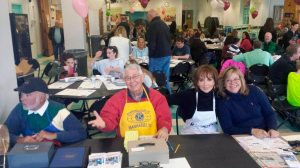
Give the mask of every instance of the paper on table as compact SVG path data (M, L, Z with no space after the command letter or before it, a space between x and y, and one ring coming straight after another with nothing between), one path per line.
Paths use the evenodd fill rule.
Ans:
M182 158L177 158L169 159L169 164L161 164L160 166L164 168L191 168L188 162L185 157L180 157Z
M72 89L64 89L64 90L57 93L56 94L56 95L60 95L73 96L79 96L77 97L84 96L88 96L97 90L88 90Z
M62 89L66 88L70 85L74 83L75 82L66 82L58 81L50 85L48 85L49 90L50 89Z
M104 84L108 91L109 90L117 90L127 88L126 84L125 86L117 86L111 82L109 81L103 81Z
M94 84L91 80L86 80L82 82L78 88L79 89L89 89L100 88L102 83L100 80L95 80Z
M294 135L282 136L283 139L287 141L296 141L296 140L300 141L300 134L298 135Z

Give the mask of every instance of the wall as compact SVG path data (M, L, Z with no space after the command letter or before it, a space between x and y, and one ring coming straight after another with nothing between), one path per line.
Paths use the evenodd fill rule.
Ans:
M0 13L0 23L1 27L0 36L0 49L1 53L0 54L0 59L2 60L0 63L0 74L1 78L0 83L0 93L1 91L0 98L0 124L4 122L12 109L18 102L18 96L17 92L14 92L13 89L17 87L16 72L14 62L13 48L12 44L10 24L9 17L9 8L10 8L8 0L0 0L0 4L1 8Z
M61 2L62 12L64 29L65 45L65 49L86 49L86 35L84 19L81 18L75 11L72 6L72 0L64 0L62 1Z
M167 2L171 8L172 6L176 7L176 21L177 25L181 25L182 23L182 0L163 0L165 1L159 0L151 0L148 4L147 8L145 9L140 6L139 3L136 3L137 5L134 7L135 11L147 11L153 8L154 9L156 9L164 5L164 2ZM122 7L122 12L124 13L130 9L129 4L129 2L125 1L126 2L112 4L111 7ZM195 1L197 0L192 0ZM137 0L136 2L138 2Z

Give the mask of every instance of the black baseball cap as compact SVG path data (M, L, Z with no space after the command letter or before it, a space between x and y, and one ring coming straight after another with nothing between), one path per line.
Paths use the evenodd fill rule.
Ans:
M31 93L35 91L37 91L48 94L49 92L47 85L41 78L31 78L27 80L26 80L21 86L13 90L18 91L22 93Z

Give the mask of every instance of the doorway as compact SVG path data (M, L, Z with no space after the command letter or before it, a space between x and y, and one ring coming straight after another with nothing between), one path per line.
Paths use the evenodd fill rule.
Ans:
M184 27L184 25L187 25L187 28L193 28L193 10L183 10L182 13L182 27Z

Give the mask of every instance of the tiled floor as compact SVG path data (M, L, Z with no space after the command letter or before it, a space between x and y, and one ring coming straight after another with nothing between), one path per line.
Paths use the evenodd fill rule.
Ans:
M281 132L299 132L300 130L300 126L296 126L292 127L287 121L279 130ZM53 56L49 57L40 57L36 59L39 61L41 68L40 67L41 71L40 74L42 74L44 68L49 61L53 61ZM172 116L172 124L173 128L171 132L171 134L175 135L176 133L176 121L175 116L177 107L176 106L172 106L171 108ZM115 133L102 133L94 136L92 137L95 138L101 138L114 137L115 135ZM178 122L179 124L179 130L181 129L184 124L184 123L181 118ZM71 105L71 108L75 108L81 105L80 104L80 103L75 104L75 103ZM282 123L282 119L278 116L277 117L278 123ZM91 62L91 58L89 56L88 59L88 63ZM91 74L91 70L89 68L88 74ZM88 103L90 104L93 102L91 101ZM36 74L34 75L37 75L37 71Z

